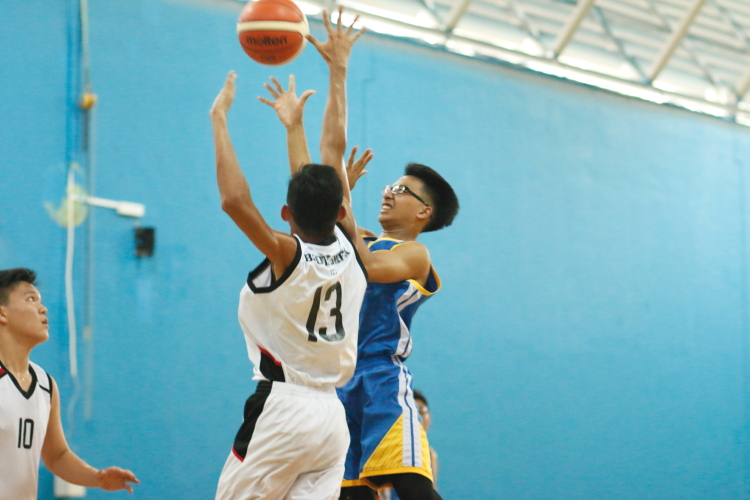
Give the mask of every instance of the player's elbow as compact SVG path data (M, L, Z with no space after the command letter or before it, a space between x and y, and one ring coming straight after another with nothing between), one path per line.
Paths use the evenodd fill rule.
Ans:
M55 449L44 449L50 447L43 447L41 457L43 461L46 468L55 474L61 461L64 455L70 451L69 448Z
M246 205L248 201L248 197L244 196L240 193L234 192L236 193L223 193L221 197L221 206L222 210L230 216L237 213Z

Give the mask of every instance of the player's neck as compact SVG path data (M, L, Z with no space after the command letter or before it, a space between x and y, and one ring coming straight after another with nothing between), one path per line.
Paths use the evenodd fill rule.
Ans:
M17 378L22 378L28 374L29 362L29 358L32 347L27 346L13 338L13 336L6 330L0 330L0 360L5 367Z
M379 238L386 238L399 240L404 241L415 241L421 232L418 231L411 228L396 227L394 228L383 228Z

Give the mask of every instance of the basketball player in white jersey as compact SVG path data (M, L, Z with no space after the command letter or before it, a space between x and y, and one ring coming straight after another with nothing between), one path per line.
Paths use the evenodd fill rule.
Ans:
M38 473L40 457L51 472L70 483L112 491L124 489L132 493L131 483L139 483L132 472L115 467L98 470L85 463L69 449L61 425L59 392L52 377L29 359L32 349L48 339L47 309L42 303L40 294L34 285L36 274L28 268L0 270L0 500L33 500L37 498Z
M291 234L272 230L254 205L248 184L240 168L228 133L227 116L235 94L235 72L230 72L224 87L216 98L210 113L214 134L217 179L223 209L266 258L248 277L240 295L239 318L258 385L256 391L246 402L243 422L221 474L216 495L216 500L336 500L339 496L349 438L344 409L334 390L349 381L355 369L360 307L366 287L366 272L350 239L356 236L356 224L350 210L348 183L340 181L346 174L342 159L345 146L345 122L340 121L342 102L329 100L324 120L330 133L342 135L343 141L328 141L331 147L321 151L322 165L310 164L309 159L293 166L282 218L290 224ZM347 52L358 35L346 38L343 46Z

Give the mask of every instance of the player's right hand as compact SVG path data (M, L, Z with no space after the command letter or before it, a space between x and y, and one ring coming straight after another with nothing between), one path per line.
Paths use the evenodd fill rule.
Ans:
M329 15L327 11L323 9L323 20L328 36L327 42L320 42L311 34L306 35L306 39L316 48L326 62L331 66L341 67L346 68L352 46L360 36L366 32L366 28L362 28L351 36L354 25L360 17L356 16L347 30L342 30L342 20L343 6L339 6L337 24L335 30L331 25Z
M97 471L96 486L106 491L116 491L124 489L133 494L132 486L127 483L134 483L139 484L140 482L131 471L122 469L118 467L111 467Z

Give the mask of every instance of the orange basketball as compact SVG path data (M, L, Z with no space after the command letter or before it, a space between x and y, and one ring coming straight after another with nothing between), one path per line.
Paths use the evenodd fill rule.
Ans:
M237 33L241 44L244 50L253 60L266 65L279 65L290 61L296 57L304 48L306 41L305 37L309 32L308 22L303 12L290 0L256 0L248 3L241 12L237 26Z

